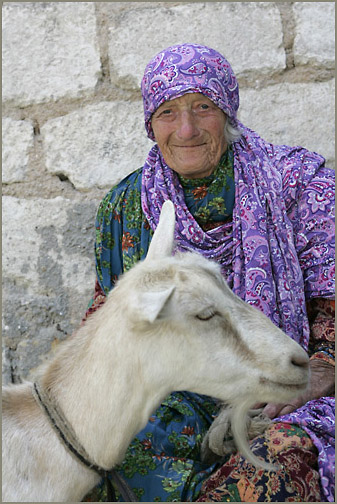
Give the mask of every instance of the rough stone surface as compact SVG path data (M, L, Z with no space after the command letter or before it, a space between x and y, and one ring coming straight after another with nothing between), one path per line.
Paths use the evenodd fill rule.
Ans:
M276 144L299 145L321 154L326 158L328 165L334 167L335 117L335 106L334 102L335 92L334 80L322 83L302 83L294 84L284 83L268 87L263 90L263 100L261 100L261 91L253 89L246 89L241 92L240 120L244 124L257 132L268 141ZM318 120L324 108L326 123ZM306 112L310 109L310 115Z
M2 151L2 179L3 183L10 183L22 181L25 177L28 164L29 154L30 149L33 147L33 126L31 121L17 121L10 118L4 118L2 121L2 134L3 138Z
M213 47L223 53L229 60L238 76L248 73L252 70L264 73L281 71L285 66L285 54L282 48L282 30L280 14L273 2L246 3L236 2L213 2L201 3L197 2L171 7L158 7L156 10L144 7L122 12L119 16L114 18L115 24L110 27L110 73L114 82L122 81L124 86L137 89L141 80L145 66L156 53L165 47L181 42L201 43Z
M327 68L334 68L335 56L335 2L296 2L293 7L296 21L296 34L294 42L294 60L296 65L302 65L310 64L315 66L324 64Z
M12 380L11 364L9 356L9 350L5 345L3 341L2 343L2 379L3 383L10 383Z
M76 328L84 314L94 286L94 220L98 202L76 203L59 197L51 200L37 199L27 201L11 197L3 197L3 220L8 230L3 237L3 269L2 273L4 285L3 294L3 334L5 345L10 351L14 376L24 376L43 361L43 356L62 339Z
M149 149L154 143L147 139L143 121L142 102L118 102L114 103L104 102L89 106L60 118L53 119L45 124L41 131L43 137L47 169L51 173L65 174L78 190L87 190L94 187L104 187L109 188L128 174L142 165Z
M24 105L32 103L54 100L64 96L74 97L89 89L94 89L100 72L100 61L96 36L96 27L94 13L94 3L88 2L23 2L19 3L5 3L3 10L3 100L15 100L17 104Z

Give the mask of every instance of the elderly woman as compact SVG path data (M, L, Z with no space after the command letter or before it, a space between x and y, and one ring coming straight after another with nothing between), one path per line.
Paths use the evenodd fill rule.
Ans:
M290 404L263 404L264 411L273 421L265 432L251 441L254 452L266 460L280 465L278 472L268 472L254 466L237 453L229 455L219 463L203 463L200 454L201 440L219 411L219 406L214 399L187 392L171 394L149 420L148 424L134 439L119 470L141 501L311 501L334 501L334 379L333 284L334 230L332 222L333 172L324 166L324 157L303 148L271 145L238 121L239 93L237 80L227 60L215 50L200 45L184 44L170 47L156 55L146 67L142 85L146 132L155 143L142 167L132 173L111 190L99 205L96 226L96 291L87 315L99 307L121 273L145 257L164 201L169 198L175 205L177 222L175 233L177 250L193 250L220 263L224 277L237 295L263 312L309 353L312 374L309 390ZM104 500L104 490L100 489L101 495L95 499Z

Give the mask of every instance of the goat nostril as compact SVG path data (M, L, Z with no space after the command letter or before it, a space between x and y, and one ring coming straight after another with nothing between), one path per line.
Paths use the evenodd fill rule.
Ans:
M304 355L302 356L293 356L291 359L291 364L297 367L307 368L309 364L309 360L308 356Z

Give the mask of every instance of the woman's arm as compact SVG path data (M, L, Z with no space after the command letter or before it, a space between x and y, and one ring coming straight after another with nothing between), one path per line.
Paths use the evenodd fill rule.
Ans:
M310 301L307 305L308 314L310 325L310 337L309 344L310 368L311 374L308 388L306 392L289 403L285 404L274 403L270 403L265 406L263 412L271 418L274 418L291 412L302 406L310 400L326 396L334 395L335 389L335 352L334 309L335 301L328 299L318 298Z

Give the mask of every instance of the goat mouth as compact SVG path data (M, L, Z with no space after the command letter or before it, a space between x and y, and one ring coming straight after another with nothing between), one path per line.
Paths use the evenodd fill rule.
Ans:
M300 382L296 383L287 383L274 381L269 379L265 377L261 377L259 381L261 383L259 384L268 385L272 387L276 387L291 390L301 390L306 388L307 386L307 381Z

